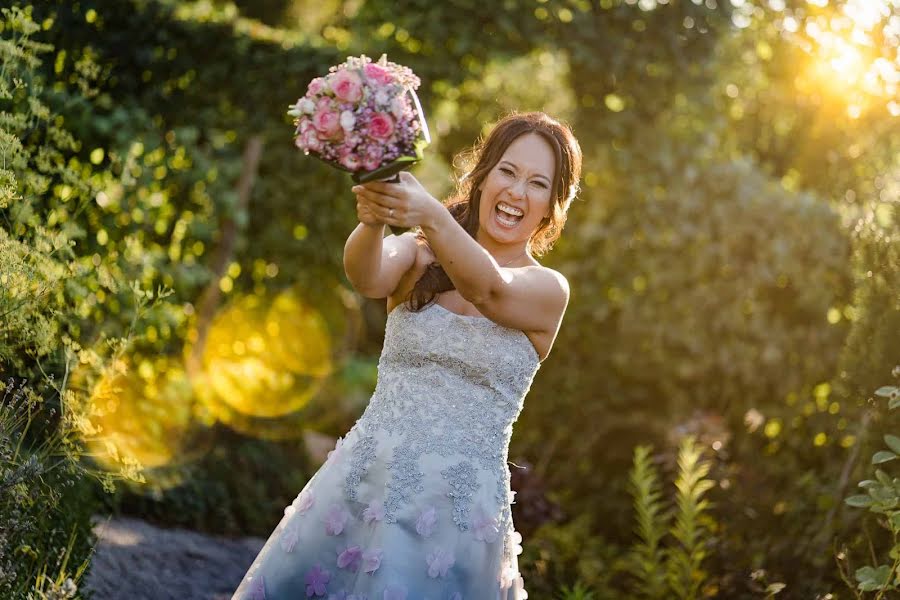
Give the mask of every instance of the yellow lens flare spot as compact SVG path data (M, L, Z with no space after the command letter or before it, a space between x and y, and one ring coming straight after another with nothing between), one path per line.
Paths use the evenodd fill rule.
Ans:
M90 394L82 401L73 404L73 419L90 455L99 466L107 471L140 473L141 477L131 477L136 481L148 481L143 475L151 475L154 469L176 467L184 461L189 454L185 450L193 428L193 395L190 383L178 359L159 357L155 359L143 358L122 359L106 371L90 388ZM88 370L76 371L75 378L81 382L85 379Z
M195 387L210 411L227 424L235 414L263 418L275 418L294 413L307 405L333 370L331 334L324 317L288 290L273 297L252 295L239 297L213 319L202 353L203 384Z

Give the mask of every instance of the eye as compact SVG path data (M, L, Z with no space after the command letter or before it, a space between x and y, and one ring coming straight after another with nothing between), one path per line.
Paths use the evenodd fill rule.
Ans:
M513 175L513 171L511 169L504 167L500 167L499 169L503 174L511 176Z
M533 181L530 183L534 184L543 189L548 189L548 187L543 181L537 180L539 181Z

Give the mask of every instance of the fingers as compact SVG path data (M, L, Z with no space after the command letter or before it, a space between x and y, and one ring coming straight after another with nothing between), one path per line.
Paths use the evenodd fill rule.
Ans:
M373 181L354 186L353 191L356 191L356 188L360 188L381 194L394 197L399 197L402 187L400 184L394 183L389 183L381 181Z
M353 189L357 196L374 205L379 206L386 207L386 209L394 208L395 210L401 208L404 203L401 199L368 190L364 187L355 186Z
M386 224L400 225L399 221L405 216L405 211L400 207L374 201L363 194L358 194L358 206L362 206L364 210L368 211L380 221Z

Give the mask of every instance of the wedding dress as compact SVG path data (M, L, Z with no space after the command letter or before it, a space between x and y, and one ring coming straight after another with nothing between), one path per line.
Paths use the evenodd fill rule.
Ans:
M460 315L434 302L417 313L400 303L388 316L376 387L366 410L295 499L245 575L232 600L291 600L306 598L358 600L520 600L527 597L518 568L521 536L513 529L508 444L525 397L541 364L537 351L524 332L499 325L488 318Z

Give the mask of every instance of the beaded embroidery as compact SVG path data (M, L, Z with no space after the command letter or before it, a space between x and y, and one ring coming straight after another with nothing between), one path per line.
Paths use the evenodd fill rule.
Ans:
M458 315L435 303L416 313L401 304L388 315L384 346L378 365L378 383L367 408L355 426L360 434L350 453L350 466L345 478L345 490L349 499L357 500L357 488L376 457L376 431L388 432L396 441L386 465L390 472L384 503L386 523L396 523L398 511L424 490L424 476L418 459L425 453L456 459L440 473L449 483L454 522L460 530L468 530L470 501L478 489L478 469L487 471L496 483L494 512L497 516L504 541L504 560L509 554L506 531L512 526L508 495L510 473L506 463L512 429L540 363L537 352L525 333L502 326L486 318Z
M449 481L450 491L446 494L452 499L453 509L453 521L461 531L469 530L468 515L473 495L478 488L477 479L477 474L471 463L465 461L445 468L441 472L442 476Z

